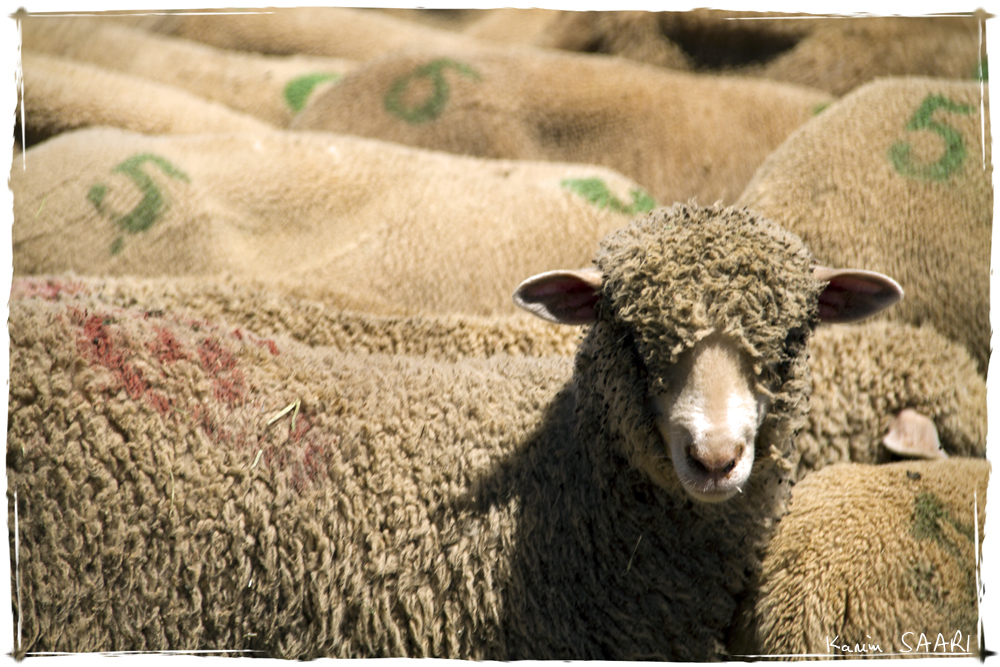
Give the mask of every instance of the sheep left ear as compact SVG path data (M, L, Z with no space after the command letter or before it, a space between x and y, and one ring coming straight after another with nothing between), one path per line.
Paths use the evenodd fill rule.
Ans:
M541 318L554 323L580 325L593 323L596 318L596 305L599 299L602 277L599 271L593 267L577 270L563 270L551 271L534 276L522 282L513 293L513 299L515 304Z
M813 275L818 281L827 283L819 298L820 321L831 323L843 323L865 319L895 304L903 298L903 289L895 280L881 273L856 269L833 269L816 265L813 269Z

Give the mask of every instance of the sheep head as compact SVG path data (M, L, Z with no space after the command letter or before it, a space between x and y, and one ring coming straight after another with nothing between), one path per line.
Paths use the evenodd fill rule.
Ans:
M633 464L663 488L680 488L702 502L721 502L741 492L765 461L772 465L791 451L793 432L802 424L808 406L809 378L805 343L819 321L842 322L865 318L900 300L903 290L889 277L870 271L816 267L808 250L796 236L746 209L677 205L651 213L603 239L594 268L544 273L522 282L513 296L516 304L545 319L563 324L593 324L577 356L577 380L588 415L602 409L609 413L595 423Z

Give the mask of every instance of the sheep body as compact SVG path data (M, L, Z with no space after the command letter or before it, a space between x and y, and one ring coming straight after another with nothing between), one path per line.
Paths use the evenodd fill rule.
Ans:
M830 95L808 88L770 81L708 76L662 70L621 59L485 43L473 49L402 49L362 63L334 86L314 94L289 126L294 129L332 132L370 137L407 145L491 158L547 160L603 165L634 180L658 201L734 202L762 161L795 129L812 119L816 107L832 102ZM431 79L436 93L428 97Z
M344 60L300 55L280 57L226 51L186 40L172 38L121 25L118 18L91 16L65 18L29 16L22 22L23 48L27 53L38 52L72 59L77 63L85 63L183 89L206 100L212 100L279 127L287 126L299 105L285 96L287 84L308 75L325 75L334 80L352 68L355 64Z
M515 311L509 292L524 276L544 270L553 260L579 266L591 260L594 247L603 236L655 204L633 182L608 169L584 165L487 160L425 151L356 137L274 130L248 134L149 137L107 128L95 128L61 135L27 150L27 169L13 172L15 269L17 275L74 271L86 275L237 277L286 288L317 300L334 299L357 310L382 314L465 313L485 315ZM599 184L606 201L594 201L573 188L580 183ZM144 225L124 224L124 218L144 214ZM609 202L640 202L616 209Z
M841 96L878 76L920 75L955 80L972 78L983 52L979 32L985 16L939 17L825 17L819 21L804 15L698 9L685 12L613 11L601 12L551 12L533 41L534 45L578 51L606 53L672 69L723 72L727 74L766 78L806 85Z
M896 415L905 410L913 410L931 420L936 428L943 451L951 456L984 457L986 449L987 417L986 383L972 357L961 344L949 340L929 326L917 327L898 322L875 321L852 325L837 325L819 328L811 339L809 349L812 387L808 425L796 436L797 479L824 466L837 462L880 463L892 459L892 453L881 444Z
M8 438L11 490L18 493L23 651L70 651L219 649L289 658L399 656L487 658L600 657L707 659L718 655L741 588L750 534L724 529L733 522L753 524L759 491L733 507L701 509L656 487L621 461L617 470L572 435L573 407L569 360L495 358L447 364L405 358L312 351L278 337L275 355L244 331L242 343L227 329L165 321L141 311L106 308L78 311L39 300L14 304L12 316L12 426ZM285 419L268 428L265 420L298 397L304 402L293 431ZM704 523L704 530L662 532L664 521ZM201 359L215 349L231 362L220 371ZM714 593L683 613L675 605L689 606L693 588ZM59 495L41 493L49 479L59 479ZM679 552L687 555L685 568L669 567ZM580 507L602 510L581 522Z
M223 649L285 657L426 655L483 659L556 658L705 660L725 656L724 637L787 495L793 432L804 423L809 385L804 346L817 317L821 283L811 278L809 253L795 237L746 212L677 206L657 212L606 239L596 261L605 276L594 322L573 364L565 359L515 359L502 355L447 364L401 356L354 356L277 338L274 342L199 320L100 305L83 309L38 293L12 303L11 424L8 433L9 472L20 533L22 650ZM722 505L693 502L672 470L647 402L665 366L711 327L725 331L753 360L774 401L757 439L753 473L738 495ZM727 293L724 272L740 269L739 289ZM299 405L292 415L268 419L286 405Z
M355 299L349 299L346 304L329 297L321 301L291 293L267 284L234 279L95 277L68 274L14 278L11 293L17 297L38 296L69 303L80 308L112 306L158 313L185 314L196 320L228 325L235 330L245 330L265 338L286 337L312 347L321 346L355 354L376 353L395 354L449 361L500 354L536 357L552 356L573 357L581 336L579 329L551 326L525 314L481 316L463 314L381 315L359 310Z
M26 83L22 109L18 109L17 121L25 120L25 138L29 146L64 132L95 126L112 126L143 133L180 135L215 132L250 133L266 132L271 128L269 124L216 102L210 101L180 89L126 73L113 72L91 64L42 53L24 51L21 64Z
M793 491L790 509L768 549L761 576L760 591L731 641L736 655L842 655L863 649L869 655L898 653L920 657L957 651L950 643L956 639L961 652L979 655L978 566L976 535L982 540L990 464L986 460L954 458L946 460L897 462L880 466L847 463L830 466L807 477ZM937 646L939 632L944 638L944 648ZM919 646L922 633L931 643Z

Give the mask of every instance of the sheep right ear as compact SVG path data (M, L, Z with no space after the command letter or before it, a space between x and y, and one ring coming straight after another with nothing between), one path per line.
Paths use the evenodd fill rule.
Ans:
M593 323L596 318L596 305L600 298L600 288L603 280L600 272L593 267L577 270L563 270L551 271L534 276L521 283L514 292L513 299L515 304L541 318L554 323L580 325Z
M815 265L812 270L814 278L821 282L827 283L819 298L820 321L831 323L853 322L867 318L895 304L903 298L903 289L895 280L881 273L857 269L834 269Z

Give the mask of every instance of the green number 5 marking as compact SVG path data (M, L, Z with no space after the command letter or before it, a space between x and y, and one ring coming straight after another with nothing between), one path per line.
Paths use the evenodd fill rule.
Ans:
M933 120L933 114L941 108L950 113L970 114L975 111L972 107L953 102L942 95L929 95L907 123L906 130L910 131L929 130L939 135L945 143L945 151L939 160L930 164L914 164L911 154L911 145L906 142L896 142L889 149L888 156L897 172L904 176L915 179L940 181L946 179L962 165L966 156L966 149L961 134L951 126Z
M443 111L449 96L449 85L443 73L445 68L453 68L465 77L477 81L481 79L480 75L469 66L447 58L442 58L433 61L417 69L413 73L397 79L384 98L384 107L386 111L412 124L420 124L437 118ZM408 107L403 98L411 83L419 78L426 78L433 84L434 90L424 103L418 106Z
M166 175L190 183L188 176L161 157L148 153L142 153L129 158L114 168L111 173L121 173L130 178L143 194L143 198L133 210L125 214L119 214L104 206L104 200L109 187L102 183L95 184L88 192L87 198L103 216L107 217L125 232L136 234L146 231L160 218L167 208L167 201L156 185L152 178L140 168L146 161L151 162L160 168ZM123 237L119 236L111 245L111 254L118 254L124 245Z

